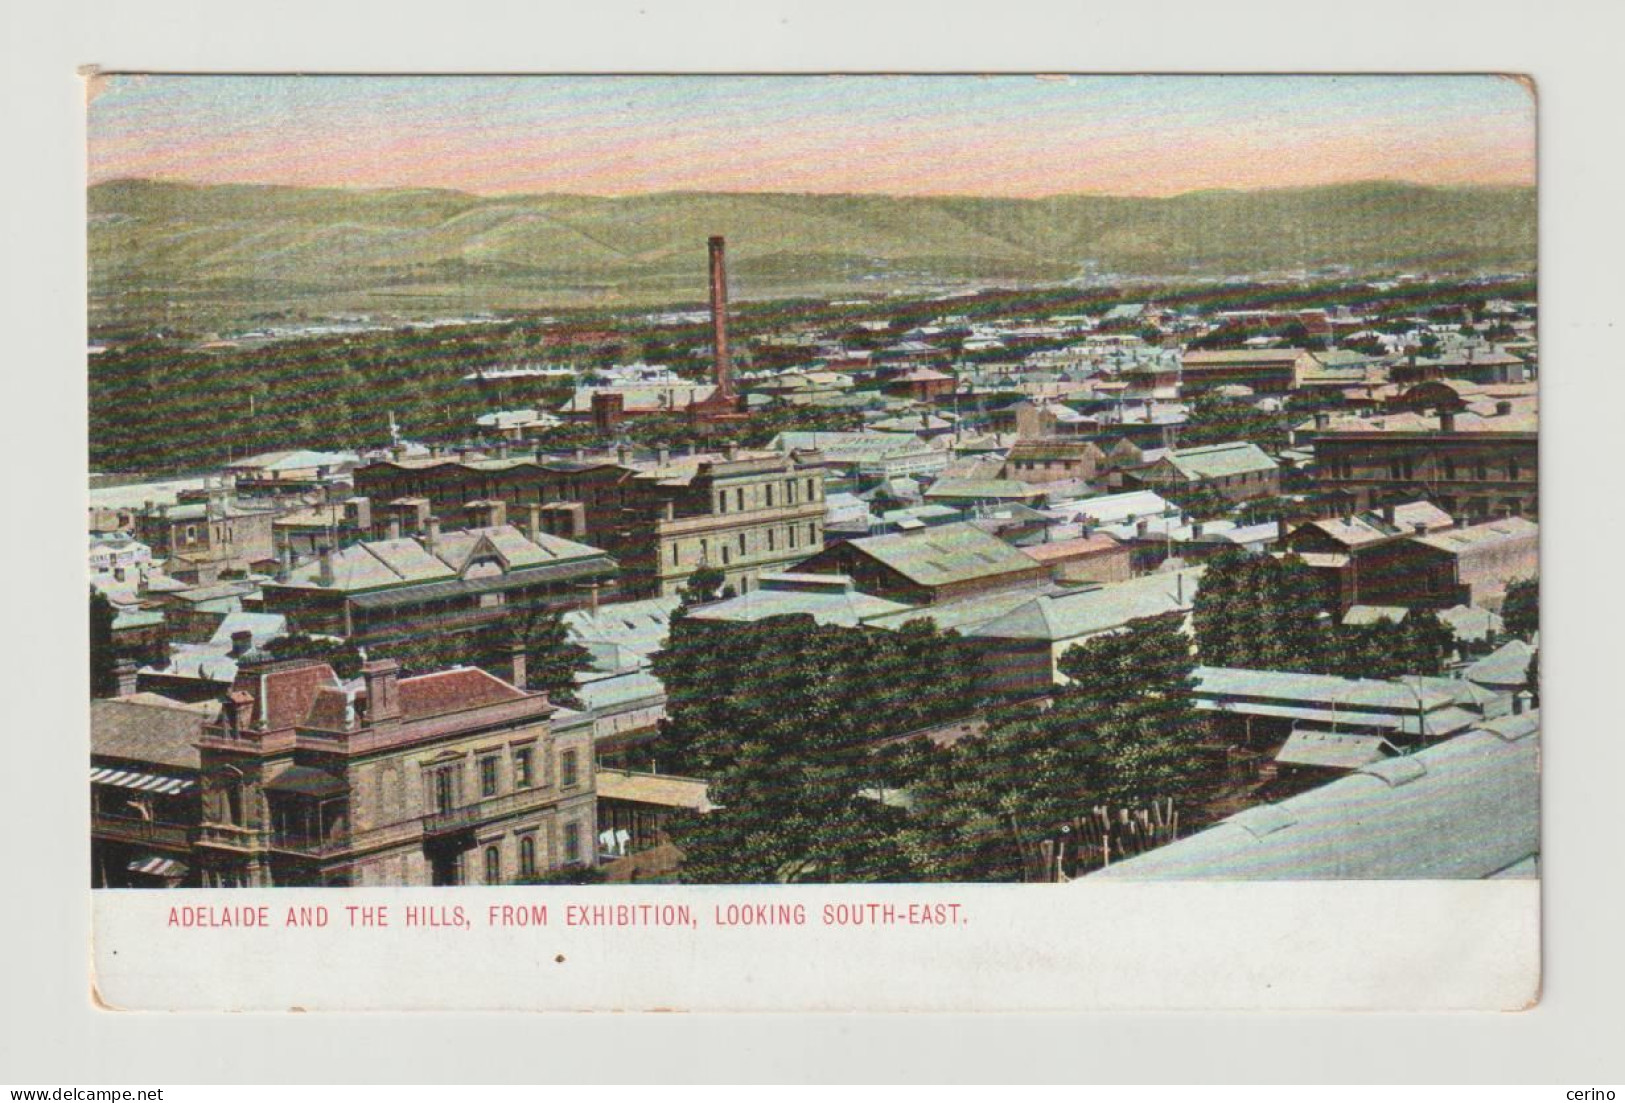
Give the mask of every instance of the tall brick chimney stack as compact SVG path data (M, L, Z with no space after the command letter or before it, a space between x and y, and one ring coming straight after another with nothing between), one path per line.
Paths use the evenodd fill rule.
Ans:
M723 397L731 399L734 395L730 360L727 342L727 288L725 258L725 239L721 236L709 237L710 289L710 305L712 320L715 382Z

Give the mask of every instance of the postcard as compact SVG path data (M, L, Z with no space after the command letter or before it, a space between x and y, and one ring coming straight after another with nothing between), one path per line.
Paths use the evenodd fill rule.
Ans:
M1095 1009L1520 1009L1540 992L1539 354L1535 91L1513 75L304 76L99 72L88 76L89 780L95 999L118 1011L359 1010L1032 1011Z

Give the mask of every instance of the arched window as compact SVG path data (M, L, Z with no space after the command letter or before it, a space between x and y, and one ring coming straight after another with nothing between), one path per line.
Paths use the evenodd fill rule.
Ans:
M486 884L498 884L501 880L501 858L499 846L493 845L486 848L484 857L485 875L484 879Z
M527 835L520 840L519 849L519 871L522 876L530 876L535 874L535 840L533 836Z

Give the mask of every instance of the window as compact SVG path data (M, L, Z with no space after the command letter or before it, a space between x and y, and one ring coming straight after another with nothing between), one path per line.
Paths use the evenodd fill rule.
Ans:
M454 765L432 771L432 801L435 812L447 812L456 807L458 798L457 769Z
M809 522L807 528L809 545L814 545L818 542L817 527L816 522Z
M776 530L772 529L767 529L767 547L770 552L776 550Z
M533 835L527 835L521 838L519 845L519 872L521 876L530 876L536 873L535 859L535 840Z
M671 547L671 561L674 566L678 564L679 556L679 545L675 541Z
M513 755L514 783L515 789L531 787L532 783L532 748L528 746L514 749Z
M498 765L495 755L482 758L479 763L481 797L492 797L498 794Z
M731 562L731 548L726 545L721 548L722 562L725 565Z
M745 497L743 488L737 488L735 492L736 496L736 509L742 511L745 509Z
M1507 476L1509 481L1518 481L1520 478L1520 467L1516 459L1509 459L1507 466Z
M812 502L816 497L816 481L812 478L806 479L807 491L807 499Z
M578 755L576 749L562 751L560 758L560 786L564 788L574 787L578 781Z
M499 846L493 845L486 848L484 854L484 861L485 883L490 884L501 883L501 858Z
M579 823L569 823L563 827L563 837L564 855L566 862L572 863L580 861L581 855L580 828Z
M747 552L746 534L742 532L738 535L738 547L741 555L745 555Z
M797 545L797 531L794 525L787 526L787 534L789 547L794 549Z
M1453 481L1456 477L1455 466L1451 458L1447 457L1442 460L1443 465L1444 479Z
M774 496L773 485L770 483L765 485L766 501L767 507L772 508L774 505Z

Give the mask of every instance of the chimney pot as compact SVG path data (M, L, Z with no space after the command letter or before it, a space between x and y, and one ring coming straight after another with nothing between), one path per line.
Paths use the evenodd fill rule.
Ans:
M1442 410L1439 412L1440 428L1441 433L1451 433L1455 431L1455 412L1450 410Z
M441 523L439 517L431 515L427 520L425 533L423 542L426 549L432 554L435 550L441 532Z
M1396 515L1395 506L1391 503L1383 505L1382 512L1383 520L1386 525L1393 527L1396 522Z
M247 652L252 646L252 632L248 630L239 630L231 633L231 643L230 656L234 658L239 657Z

